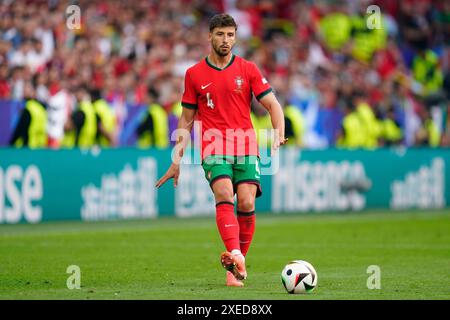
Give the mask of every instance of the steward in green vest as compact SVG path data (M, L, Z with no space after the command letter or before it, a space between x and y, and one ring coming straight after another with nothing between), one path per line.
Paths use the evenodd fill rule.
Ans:
M335 12L327 15L321 19L319 23L320 29L320 33L325 43L328 48L334 51L341 49L345 44L349 40L352 27L351 22L349 16L345 15L346 14L339 12Z
M136 131L138 138L138 142L137 140L138 147L143 148L153 147L160 148L165 148L169 146L169 132L168 117L167 113L162 106L156 103L151 103L147 109L146 114L143 120L138 127Z
M363 143L364 147L371 149L376 148L379 144L379 140L381 136L382 132L382 127L381 123L377 118L371 107L365 102L361 101L362 102L358 102L356 112L359 117L363 127L363 135L364 139Z
M296 106L292 105L288 105L284 108L285 128L285 138L288 138L287 144L290 145L303 146L303 135L305 131L305 121L303 116L300 110Z
M430 112L427 108L422 114L421 116L423 125L423 129L425 130L427 138L428 144L431 147L438 147L440 144L440 131L438 127L435 122L434 122Z
M368 63L370 62L375 51L383 48L386 46L387 32L383 19L380 13L380 29L374 28L370 30L368 19L374 18L364 13L366 12L362 12L359 14L351 17L351 25L352 27L351 32L353 45L352 46L352 56L362 62Z
M391 108L387 113L386 118L382 122L382 132L381 136L384 146L388 146L397 145L402 142L403 134L402 130L399 125L395 118L395 113Z
M421 116L422 125L415 133L415 140L414 144L417 146L432 147L438 147L441 142L441 137L439 129L429 114L429 111L426 110Z
M364 143L364 129L363 124L359 116L356 111L356 108L353 103L349 100L344 106L344 116L342 122L342 126L338 138L336 142L336 146L339 147L352 149L359 148L363 147Z
M82 148L88 148L93 146L96 144L97 130L97 124L98 120L97 115L91 102L89 101L82 101L80 104L80 109L76 112L74 116L75 128L75 146Z
M181 117L182 111L183 108L180 100L172 105L171 114L175 115L178 119Z
M18 123L10 140L10 144L17 147L42 148L47 147L47 112L44 104L34 99L27 99L25 103L25 107L22 112Z
M429 146L434 147L438 147L440 144L440 133L438 127L431 118L425 121L424 126L428 134L428 136Z
M97 133L101 126L100 119L95 111L90 99L90 95L86 87L81 86L76 91L75 95L77 99L78 103L76 110L73 113L65 127L65 135L61 145L62 147L71 148L76 146L82 148L89 148L96 145L96 141Z
M93 90L91 93L92 97L93 105L95 111L97 115L100 119L100 122L102 129L97 131L97 140L98 144L102 147L106 147L110 146L114 140L112 138L115 134L117 127L117 120L115 115L113 111L106 100L102 98L99 90Z
M437 55L430 49L421 50L415 58L414 58L412 66L412 71L414 79L420 83L423 87L422 91L422 95L426 96L430 94L435 93L441 89L443 84L443 74L439 66L439 60Z
M272 143L271 134L272 124L270 114L266 110L261 108L255 112L251 112L251 119L256 136L259 147L270 148Z

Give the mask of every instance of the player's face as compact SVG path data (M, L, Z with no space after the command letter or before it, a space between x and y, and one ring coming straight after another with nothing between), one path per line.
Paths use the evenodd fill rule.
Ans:
M219 56L226 56L230 53L235 43L236 38L236 34L235 27L217 27L212 30L209 34L209 39L214 50Z

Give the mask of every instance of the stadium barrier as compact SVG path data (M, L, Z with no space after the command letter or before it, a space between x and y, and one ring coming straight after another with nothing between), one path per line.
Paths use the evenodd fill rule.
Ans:
M153 218L164 216L190 217L204 215L214 215L215 210L213 197L201 166L183 164L178 188L174 189L171 180L158 190L154 188L156 181L167 169L170 164L171 150L123 148L119 149L61 150L37 150L2 148L0 152L0 224L31 223L56 220L83 220L88 221L136 218ZM396 210L416 209L435 209L447 207L450 197L450 153L448 149L382 149L370 151L329 149L318 151L310 151L287 147L281 149L277 166L262 159L261 171L262 197L257 200L256 211L264 213L332 211L336 212L361 211L365 209L388 208ZM276 175L265 175L264 170L271 166Z

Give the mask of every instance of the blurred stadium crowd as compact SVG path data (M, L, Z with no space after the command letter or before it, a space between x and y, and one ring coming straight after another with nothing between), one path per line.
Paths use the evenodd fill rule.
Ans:
M206 56L209 50L208 35L208 19L216 13L227 12L234 17L238 25L238 42L233 52L256 63L268 79L285 110L287 135L291 143L307 148L341 147L346 148L371 148L394 145L415 146L450 146L450 99L449 92L450 46L450 1L420 0L394 1L390 0L366 1L223 0L115 1L82 0L72 2L52 0L45 1L3 0L0 4L0 116L5 117L3 109L7 103L20 103L25 107L14 123L9 140L10 145L35 147L114 146L131 145L165 147L170 144L170 134L176 127L181 110L180 100L183 90L183 78L186 69ZM256 129L272 127L266 111L255 102L252 108L253 123ZM67 26L67 6L77 4L81 10L81 29L70 30ZM381 29L373 28L373 13L367 14L367 7L372 4L381 7Z

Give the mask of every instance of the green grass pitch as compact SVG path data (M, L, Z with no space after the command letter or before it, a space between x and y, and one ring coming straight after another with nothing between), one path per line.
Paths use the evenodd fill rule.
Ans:
M275 299L450 299L450 211L446 211L413 212L371 211L366 213L258 215L256 234L247 259L248 277L243 288L230 288L225 286L225 273L220 264L219 257L223 247L213 217L185 219L165 218L143 221L77 222L61 222L36 225L0 225L0 299L163 299L178 300L201 299ZM286 293L280 281L280 273L286 263L295 259L307 260L314 265L318 273L318 287L309 295L291 295ZM68 265L78 265L81 270L81 289L69 290L65 284L69 276L66 272ZM381 289L369 290L366 285L369 275L366 270L371 264L381 267Z

